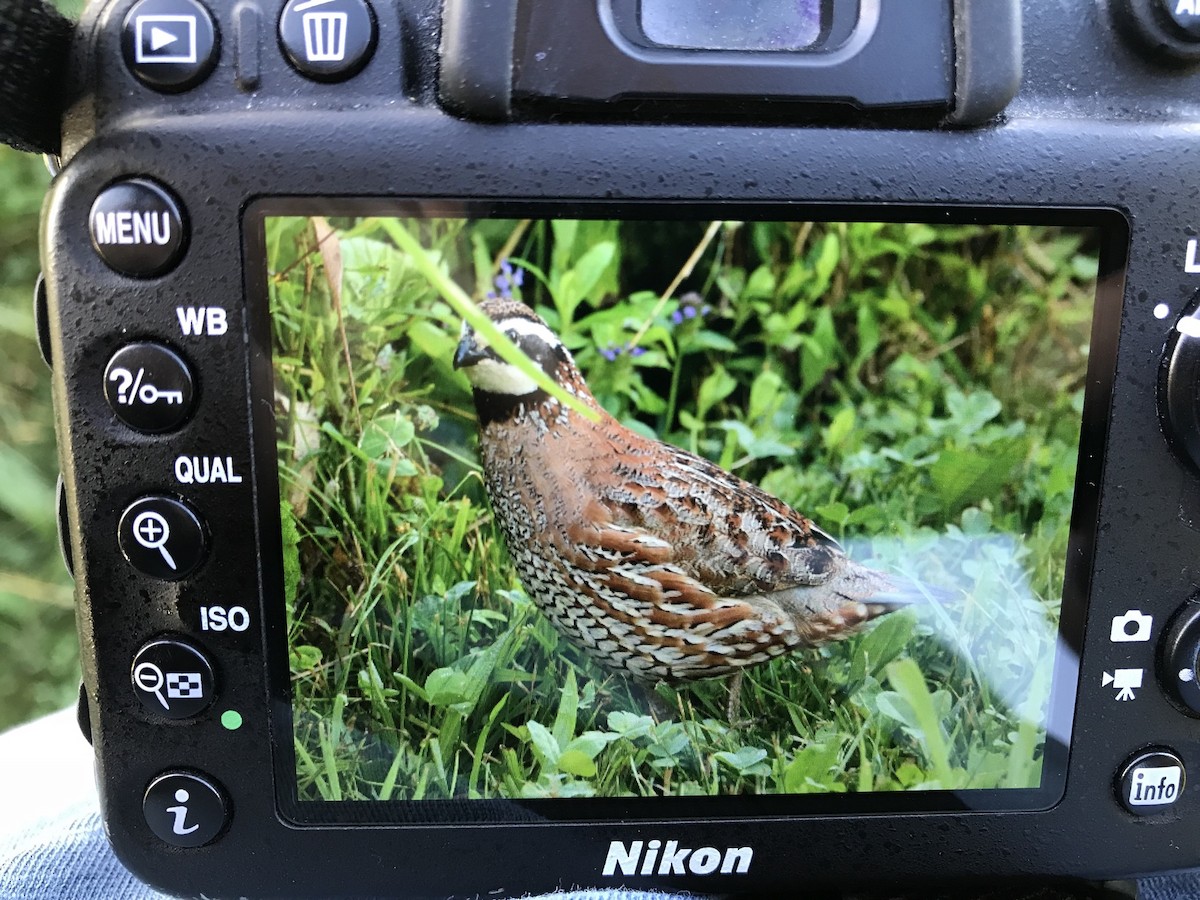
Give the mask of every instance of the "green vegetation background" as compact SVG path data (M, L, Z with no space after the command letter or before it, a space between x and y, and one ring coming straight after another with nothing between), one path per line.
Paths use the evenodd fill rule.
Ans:
M50 179L41 158L0 146L0 367L0 542L0 730L68 704L76 693L79 677L77 638L74 624L72 587L58 551L54 513L54 490L58 467L51 406L50 375L37 349L32 310L33 289L38 271L38 222L42 201ZM56 0L55 5L68 15L76 18L84 0Z
M301 796L326 799L468 796L528 797L1035 786L1038 782L1042 731L1066 547L1096 258L1081 234L1054 228L800 223L662 225L375 220L330 222L274 219L267 231L281 433L284 531ZM889 616L864 636L747 671L740 726L729 726L722 682L646 692L597 668L535 610L503 554L472 456L477 430L466 381L449 368L460 320L402 250L419 231L426 255L477 299L488 292L505 256L526 269L518 295L536 306L570 347L601 403L627 424L709 457L814 517L864 560L955 591L957 602Z

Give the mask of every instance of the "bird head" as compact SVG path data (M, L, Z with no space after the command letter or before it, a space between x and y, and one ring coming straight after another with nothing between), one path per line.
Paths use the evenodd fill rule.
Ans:
M575 373L573 360L563 344L545 322L528 307L516 300L490 299L480 304L480 310L537 366L558 382ZM540 391L535 381L515 366L505 360L490 346L485 338L464 322L459 343L453 359L453 368L462 370L477 393L510 397L527 397Z

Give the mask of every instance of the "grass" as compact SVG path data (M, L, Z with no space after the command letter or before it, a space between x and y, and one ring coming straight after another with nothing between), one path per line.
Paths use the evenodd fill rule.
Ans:
M300 797L308 799L700 795L1037 786L1066 546L1096 261L1085 234L1061 229L974 226L461 221L313 220L287 217L268 223L285 558ZM748 725L728 723L723 682L647 687L599 669L541 615L517 579L493 522L475 456L476 426L467 383L450 365L461 318L437 286L447 275L475 299L499 291L534 304L570 347L600 402L629 426L706 456L811 515L858 559L950 591L955 600L888 616L869 632L826 648L796 653L748 671L741 701ZM397 228L421 238L423 261L396 246Z
M79 682L77 637L75 632L71 586L58 550L54 510L54 487L58 471L50 393L50 373L38 353L32 311L33 288L39 268L37 252L38 218L42 197L49 179L41 159L0 147L0 245L5 248L0 258L0 347L6 366L0 385L0 649L4 674L0 681L0 729L68 704Z
M78 643L74 624L72 586L59 555L54 517L54 487L58 471L50 393L50 375L37 350L31 297L38 270L38 218L49 177L40 158L0 146L0 305L0 352L6 365L0 383L0 660L0 730L66 705L73 699L79 682ZM83 0L61 0L54 4L68 16L77 17Z

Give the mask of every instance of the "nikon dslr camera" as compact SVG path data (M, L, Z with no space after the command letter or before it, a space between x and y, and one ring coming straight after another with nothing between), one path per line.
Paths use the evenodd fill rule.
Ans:
M63 547L76 580L84 673L81 720L94 746L106 829L122 862L162 890L213 897L509 895L575 885L741 892L1057 877L1104 880L1200 866L1200 320L1199 5L1188 0L740 0L95 0L75 30L65 75L58 174L44 210L41 309L61 446Z

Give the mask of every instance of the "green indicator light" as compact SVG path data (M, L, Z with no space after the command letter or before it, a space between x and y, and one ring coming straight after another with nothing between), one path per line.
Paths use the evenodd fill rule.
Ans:
M221 714L221 724L227 729L232 731L238 729L243 723L243 718L241 714L234 710L228 710Z

